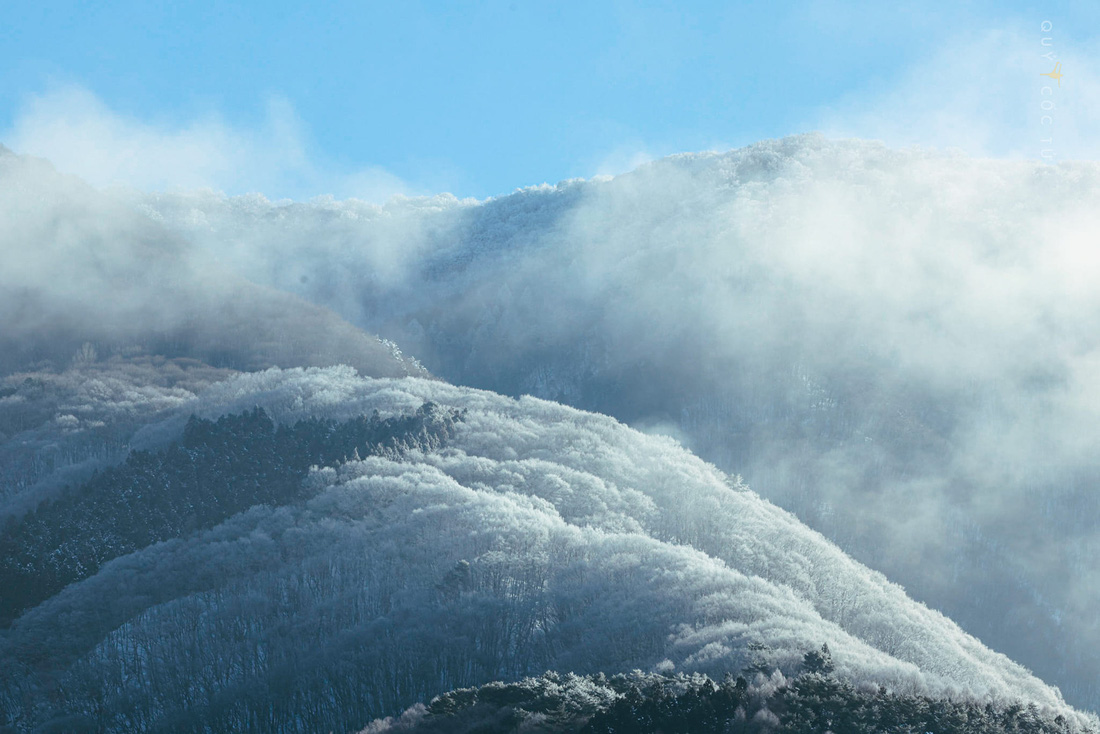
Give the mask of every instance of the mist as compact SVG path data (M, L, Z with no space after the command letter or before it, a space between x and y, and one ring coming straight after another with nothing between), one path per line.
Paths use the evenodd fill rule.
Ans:
M1100 226L1098 167L1091 163L1036 164L809 135L770 141L727 153L684 154L655 161L624 175L536 187L481 202L445 196L394 199L383 205L329 199L295 204L213 194L134 195L167 229L251 281L293 292L401 345L445 380L513 395L529 394L612 415L646 430L668 433L787 509L981 638L1062 686L1071 702L1097 707L1100 633L1093 612L1100 594L1091 559L1099 548L1095 453L1100 395L1097 379L1100 257L1091 236Z
M131 188L142 190L189 190L208 189L237 193L261 190L273 197L302 197L321 189L336 195L385 200L392 195L412 193L413 188L395 175L377 166L347 168L320 155L292 103L279 95L268 95L258 113L261 120L255 125L234 124L215 111L200 114L180 124L147 121L112 109L94 93L76 84L55 84L22 99L9 127L0 133L0 140L21 154L44 157L60 170L98 187Z
M100 191L75 176L60 174L48 161L0 149L0 249L5 265L0 271L0 375L27 369L63 369L72 363L140 354L198 358L218 367L253 370L273 366L351 364L367 374L386 375L422 374L424 370L331 312L289 294L243 279L133 204L125 193Z

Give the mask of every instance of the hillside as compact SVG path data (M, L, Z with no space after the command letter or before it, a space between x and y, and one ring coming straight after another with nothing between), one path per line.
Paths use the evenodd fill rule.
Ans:
M44 723L64 731L350 730L451 689L559 669L582 674L639 670L722 675L751 666L797 675L807 652L828 644L839 681L874 681L899 695L975 698L1000 705L1021 700L1085 726L1094 720L1066 707L1059 693L852 559L816 532L665 437L643 435L610 418L531 398L516 399L421 379L367 379L347 367L250 373L211 384L146 427L145 434L174 438L63 494L25 523L114 512L89 528L163 528L22 614L0 636L0 712L19 731ZM296 466L298 451L317 467L284 490L257 479L269 468L265 445ZM175 487L167 496L194 507L199 526L174 525L163 501L140 499L158 486ZM59 557L79 546L68 533ZM134 497L114 504L115 492Z
M1079 705L1100 708L1100 634L1095 559L1100 545L1097 372L1100 261L1091 234L1100 228L1100 169L1094 164L982 160L918 149L894 150L866 140L832 141L811 135L764 142L731 152L674 155L620 176L534 187L482 202L440 196L370 205L354 201L271 202L259 196L227 198L212 193L139 197L170 231L179 233L246 278L293 292L397 342L446 380L510 395L529 394L614 416L644 431L671 435L720 469L745 476L751 486L970 631L1055 682Z

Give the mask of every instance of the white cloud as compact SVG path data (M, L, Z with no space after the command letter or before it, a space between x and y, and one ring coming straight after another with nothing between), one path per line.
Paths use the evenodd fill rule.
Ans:
M153 122L124 115L114 110L92 92L78 86L62 86L26 99L10 127L0 137L16 152L47 158L63 172L74 174L98 186L119 185L144 190L211 188L229 193L262 192L268 195L302 198L325 194L382 201L396 194L412 193L405 182L382 168L369 166L353 171L318 161L312 153L308 134L289 101L279 97L269 98L263 123L254 128L232 124L213 114L178 123Z
M1096 73L1095 44L1076 41L1071 36L1076 30L1054 24L1045 32L1038 17L1032 26L992 29L980 34L955 35L907 71L902 78L891 83L874 81L820 110L808 125L835 137L878 138L895 147L914 145L960 149L972 155L1040 159L1044 147L1054 151L1054 160L1095 159L1100 155L1100 138L1094 133L1100 124L1100 78ZM1064 75L1059 85L1040 75L1061 61ZM867 77L875 79L875 69L866 69ZM1053 102L1054 110L1044 110L1043 104ZM1049 124L1042 123L1043 114L1051 115ZM1053 85L1051 92L1044 94L1042 87ZM1041 143L1042 138L1051 138L1051 143Z
M596 164L594 168L594 175L601 176L615 176L632 170L659 157L646 148L643 144L637 143L630 145L621 145L607 153Z

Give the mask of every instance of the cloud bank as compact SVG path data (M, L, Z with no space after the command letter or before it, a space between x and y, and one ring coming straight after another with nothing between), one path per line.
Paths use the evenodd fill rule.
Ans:
M114 354L138 352L200 358L217 366L245 369L348 361L372 375L422 374L422 369L332 313L289 294L247 280L231 272L173 232L125 196L104 193L71 176L60 175L47 161L0 150L0 253L5 265L0 271L0 375L34 366L64 368L87 341L104 359Z
M62 172L76 175L96 186L122 186L142 190L184 190L206 188L236 194L260 191L276 197L309 197L321 193L378 202L412 190L403 180L379 167L364 167L354 171L327 161L314 150L308 134L288 100L275 96L268 99L262 122L254 127L231 123L212 113L186 122L159 122L131 117L113 110L86 88L71 85L58 87L27 98L0 139L15 152L49 159Z

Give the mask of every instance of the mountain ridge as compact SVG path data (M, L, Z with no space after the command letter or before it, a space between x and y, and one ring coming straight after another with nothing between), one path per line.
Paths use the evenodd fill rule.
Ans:
M76 661L52 675L69 690L71 711L84 710L89 681L114 696L137 696L138 710L186 710L201 704L183 691L163 686L171 669L189 670L238 703L226 710L199 707L195 719L228 728L253 687L277 685L278 670L263 661L273 655L299 670L305 695L344 676L343 707L319 720L349 728L404 707L453 687L557 667L585 672L664 668L720 674L756 662L794 672L807 651L827 641L841 679L876 680L897 690L933 695L1028 700L1076 716L1057 692L1002 655L993 652L938 613L908 599L900 587L848 558L825 538L663 437L645 436L612 419L533 398L514 399L416 378L366 379L345 368L250 372L213 385L177 411L211 418L260 407L282 422L309 415L337 420L378 410L381 416L409 414L427 402L465 413L446 447L398 458L372 457L314 471L310 500L280 507L256 506L202 533L161 543L105 564L98 573L21 616L0 638L0 653L8 658L22 649ZM203 620L208 646L196 650L168 631L192 618ZM137 644L150 657L139 678L130 680L124 651ZM17 686L9 679L7 705L33 690L33 676ZM61 653L84 636L79 656ZM250 632L234 631L244 618Z
M615 416L642 429L668 432L726 471L744 474L752 486L990 641L1059 681L1081 705L1100 706L1100 657L1080 652L1100 644L1090 564L1100 507L1088 494L1100 479L1093 450L1100 411L1094 384L1100 304L1091 285L1100 273L1088 233L1099 228L1100 168L1089 162L1043 165L805 135L764 142L730 152L676 155L619 176L535 187L478 203L432 200L371 206L353 201L283 207L233 199L159 195L149 201L169 226L200 243L216 243L246 276L299 294L399 343L447 381L511 395L528 393Z
M9 526L99 471L135 470L149 481L96 484L101 493L188 486L189 462L147 461L133 450L165 451L196 422L265 414L275 424L401 419L431 403L466 416L445 443L410 447L399 455L326 457L291 493L258 493L255 475L214 477L197 497L225 499L224 516L119 552L26 610L0 636L0 710L9 726L137 730L350 729L450 690L559 670L707 674L762 668L796 676L810 651L828 645L841 682L878 682L906 695L992 702L1030 701L1091 727L1095 717L1068 707L1060 692L868 566L877 565L993 637L1084 702L1091 693L1088 619L1070 614L1075 588L1063 576L1089 556L1087 437L1058 442L1088 424L1089 313L1061 320L1092 297L1065 234L1088 219L1094 177L1085 166L1044 171L807 136L730 153L680 156L613 179L565 182L479 203L444 196L373 206L352 202L276 205L256 197L100 193L17 156L1 160L0 249L13 260L0 282L24 319L8 325L0 382L1 510ZM1035 272L1067 288L1052 303L1020 277L1043 206L1057 198L1070 227L1046 234L1039 249L1061 258ZM143 500L102 505L126 528L158 527ZM424 360L447 384L389 342L360 331L369 325ZM1025 207L1003 208L1020 191L1041 193ZM774 495L776 504L748 489L733 470ZM1023 346L1037 347L1015 360L987 359ZM1044 536L1065 540L1065 550L1039 545Z

